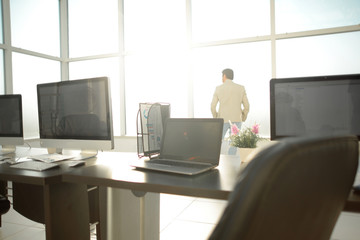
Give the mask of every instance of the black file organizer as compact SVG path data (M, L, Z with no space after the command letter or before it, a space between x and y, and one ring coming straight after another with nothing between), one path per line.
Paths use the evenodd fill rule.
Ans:
M140 103L138 112L137 117L137 146L138 156L142 157L146 156L150 158L157 156L160 152L161 142L163 130L166 119L170 117L170 104L166 103Z

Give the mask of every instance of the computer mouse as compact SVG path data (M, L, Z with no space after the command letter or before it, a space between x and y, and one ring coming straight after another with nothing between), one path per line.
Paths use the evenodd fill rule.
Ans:
M4 161L4 162L9 159L11 159L11 157L7 157L1 156L0 159L0 161Z
M81 166L85 164L85 161L77 160L76 161L72 161L68 162L68 166L70 167L74 167Z
M12 158L7 158L9 159L6 159L3 161L11 165L14 164L18 163L17 162L16 160Z

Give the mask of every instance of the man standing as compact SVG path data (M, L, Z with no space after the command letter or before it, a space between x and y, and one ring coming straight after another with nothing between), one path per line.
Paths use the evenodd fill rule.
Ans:
M237 84L232 81L234 75L233 70L229 69L224 69L222 72L222 80L223 84L216 87L211 104L211 111L214 118L224 118L223 139L227 131L230 129L229 119L232 123L237 125L240 130L241 127L241 123L245 121L247 117L249 110L249 104L244 86ZM230 147L227 154L233 155L237 152L235 147ZM215 110L219 101L219 111Z

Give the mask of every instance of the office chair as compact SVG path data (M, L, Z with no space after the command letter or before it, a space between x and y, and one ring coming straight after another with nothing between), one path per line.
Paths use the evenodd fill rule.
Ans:
M302 240L315 239L313 240L329 239L338 218L344 206L354 181L358 164L358 139L353 136L342 136L329 138L294 138L281 141L257 153L246 167L239 173L237 183L229 198L228 204L224 212L209 239L221 239L231 240L236 239L247 240L251 239Z
M0 227L2 226L2 222L1 215L5 214L6 213L10 210L10 206L11 206L10 202L6 196L7 194L7 182L5 181L0 181Z
M0 215L2 215L8 212L10 208L10 202L5 196L1 195L0 196Z

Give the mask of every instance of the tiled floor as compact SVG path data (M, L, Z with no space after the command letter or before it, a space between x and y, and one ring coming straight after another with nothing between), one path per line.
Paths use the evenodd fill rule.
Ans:
M223 210L226 205L226 201L213 200L162 194L161 197L160 230L160 240L175 240L180 239L195 240L201 240L206 239L211 232ZM2 217L3 221L3 225L0 229L0 240L45 240L45 231L43 225L31 221L23 217L14 210L11 210ZM332 240L351 240L360 239L360 214L342 213L333 233ZM92 239L96 239L96 235L92 235Z
M185 239L189 240L194 239L198 240L207 239L223 211L226 205L226 201L215 200L185 197L162 194L160 199L160 240L181 240ZM175 205L177 209L173 209Z

